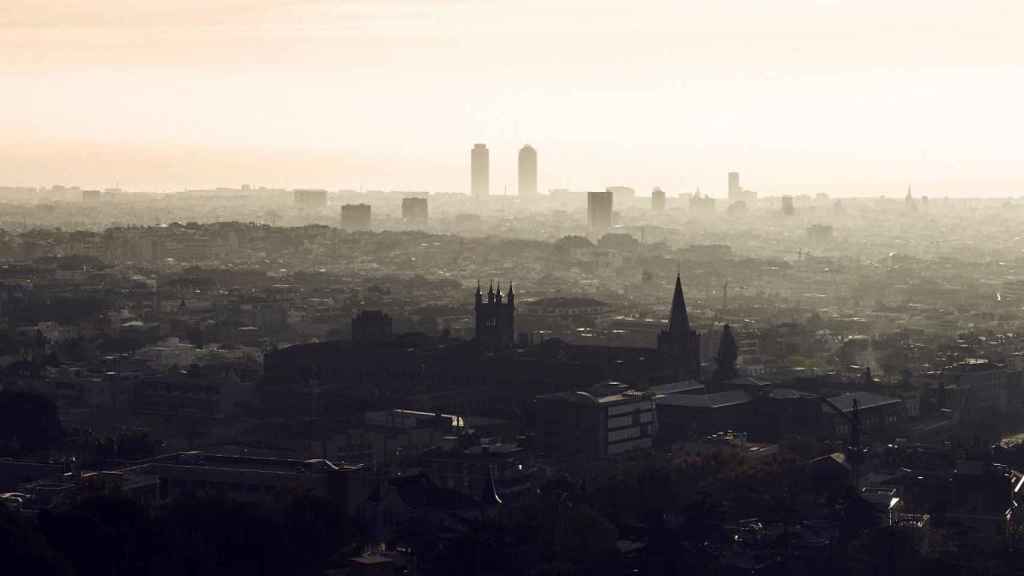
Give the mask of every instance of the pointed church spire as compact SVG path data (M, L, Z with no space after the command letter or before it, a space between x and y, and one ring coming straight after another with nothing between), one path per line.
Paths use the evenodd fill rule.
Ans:
M677 274L672 303L669 330L672 334L685 334L689 332L690 328L681 282L681 276Z

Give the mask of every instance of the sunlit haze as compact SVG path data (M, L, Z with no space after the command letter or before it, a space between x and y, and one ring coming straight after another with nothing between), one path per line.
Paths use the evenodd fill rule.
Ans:
M727 170L742 170L745 182L762 194L901 195L907 187L934 196L1024 195L1020 134L1024 132L1024 56L1020 36L1024 4L1018 1L646 0L642 2L394 0L67 0L5 0L0 4L1 182L13 185L67 184L163 191L189 187L250 185L468 192L469 148L485 141L491 150L491 192L514 194L517 149L528 142L538 150L540 188L600 189L622 183L644 192L658 185L673 194L698 188L723 197Z

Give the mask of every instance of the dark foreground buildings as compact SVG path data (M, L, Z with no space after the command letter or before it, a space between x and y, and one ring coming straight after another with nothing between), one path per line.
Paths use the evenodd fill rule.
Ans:
M363 310L353 318L351 323L352 341L355 343L376 343L389 341L392 337L392 320L390 316L379 310Z
M690 327L682 291L681 279L677 279L668 329L659 336L657 348L573 345L554 339L532 344L515 333L516 295L510 284L506 295L500 286L474 292L475 339L468 341L444 337L432 338L422 334L396 334L387 339L371 337L381 331L369 327L381 324L381 313L366 313L353 322L353 337L360 342L334 341L298 345L265 354L264 377L260 385L261 404L267 412L308 416L314 393L317 410L336 418L358 415L360 409L387 409L398 405L418 410L519 418L524 406L531 404L537 395L585 390L608 380L626 382L641 389L657 384L696 378L701 375L699 334Z

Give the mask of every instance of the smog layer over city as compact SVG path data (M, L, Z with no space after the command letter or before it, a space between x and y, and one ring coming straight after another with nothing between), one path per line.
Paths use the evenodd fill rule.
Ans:
M0 573L69 575L784 575L1024 575L1024 196L1022 3L1009 1L647 0L637 4L574 0L148 0L3 0L0 11L0 399Z

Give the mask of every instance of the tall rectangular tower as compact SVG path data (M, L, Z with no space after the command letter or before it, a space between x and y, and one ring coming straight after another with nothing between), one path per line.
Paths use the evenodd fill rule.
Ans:
M481 198L489 196L489 150L485 144L480 143L475 144L471 152L471 193L474 198Z
M613 200L614 196L612 191L606 191L604 192L588 192L587 219L589 231L595 234L602 234L612 227Z
M655 188L652 192L651 199L652 197L652 205L651 203L652 210L657 212L664 211L666 204L666 195L664 191L659 188Z
M538 191L537 160L537 154L535 149L531 145L527 145L520 149L518 159L518 194L522 197L528 197L535 196Z
M728 172L728 199L730 203L742 200L742 189L740 185L739 174L738 172Z

